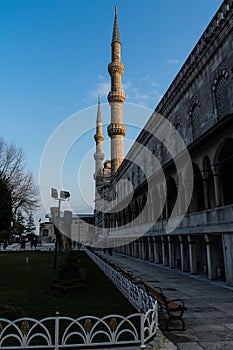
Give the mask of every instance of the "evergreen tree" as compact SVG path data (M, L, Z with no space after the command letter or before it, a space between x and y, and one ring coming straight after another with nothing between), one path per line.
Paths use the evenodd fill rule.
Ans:
M15 233L20 236L27 230L25 223L25 220L21 212L22 211L18 211L18 212L15 223L14 228Z
M31 211L28 217L26 229L27 229L27 233L30 234L35 234L36 227L35 224L33 214Z

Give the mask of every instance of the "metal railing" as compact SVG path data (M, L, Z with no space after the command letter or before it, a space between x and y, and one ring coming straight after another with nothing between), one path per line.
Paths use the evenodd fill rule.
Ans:
M143 337L140 337L140 325L144 320L144 313L136 313L125 317L113 314L100 318L93 316L83 316L76 319L68 317L61 317L58 312L55 317L48 317L41 320L37 320L32 318L23 318L12 321L0 318L0 349L52 349L56 350L70 348L102 348L103 345L113 346L114 345L137 344L143 346L144 342Z
M143 343L147 342L155 336L158 323L157 301L156 301L145 292L144 290L124 276L124 275L113 268L102 259L94 253L88 249L84 249L88 255L99 267L105 274L114 284L131 303L135 308L143 314L143 320L141 323L141 340L143 337Z

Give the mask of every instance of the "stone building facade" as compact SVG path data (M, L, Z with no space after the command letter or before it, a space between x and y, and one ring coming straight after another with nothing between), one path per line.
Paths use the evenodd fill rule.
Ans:
M207 275L209 279L220 279L233 286L233 97L233 0L225 0L208 26L158 105L126 157L117 168L111 168L111 174L105 169L113 166L109 160L96 180L97 190L95 214L96 225L108 230L108 245L113 233L116 250L125 254L190 273ZM166 146L170 142L178 160L181 153L172 135L168 133L168 140L156 136L160 127L160 115L173 125L174 135L178 132L187 147L192 165L192 175L188 175L186 163L178 170L173 155ZM176 219L187 203L186 215L172 231L167 229L169 218ZM186 186L192 176L193 186L191 201L186 202ZM108 210L107 204L99 199L104 197L110 204L114 199L115 207ZM148 150L147 157L143 152L143 148ZM155 156L159 163L152 161ZM129 241L123 239L130 236ZM111 73L112 85L114 79ZM121 117L119 124L123 125ZM162 172L164 176L158 176Z

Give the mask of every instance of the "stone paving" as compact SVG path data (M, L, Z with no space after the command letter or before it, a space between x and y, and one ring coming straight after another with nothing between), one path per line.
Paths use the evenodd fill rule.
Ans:
M229 350L233 350L233 288L227 286L222 282L213 282L202 276L192 276L175 269L171 269L142 260L114 253L112 256L104 254L110 261L110 259L126 270L132 272L134 276L140 277L153 286L159 286L163 288L164 293L174 298L182 298L188 309L184 314L184 318L186 326L186 331L163 331L163 316L161 319L161 329L168 340L175 344L179 350L199 350L203 349L210 350L220 349ZM171 343L166 349L172 348Z

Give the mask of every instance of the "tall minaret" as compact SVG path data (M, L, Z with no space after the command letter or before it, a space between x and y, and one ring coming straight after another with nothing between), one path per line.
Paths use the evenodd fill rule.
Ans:
M111 77L111 90L108 95L108 101L111 107L111 123L108 127L108 134L111 139L111 175L114 175L124 158L124 137L126 133L126 127L123 123L122 110L123 104L125 100L125 95L122 91L122 76L124 72L124 66L121 62L121 46L118 25L118 9L116 4L112 41L111 45L112 47L112 61L108 66L108 70Z
M102 151L102 143L104 139L104 135L102 133L102 119L100 103L100 98L98 95L98 106L96 124L96 133L94 136L94 137L96 144L96 153L94 154L95 164L95 171L94 178L98 183L98 180L102 180L102 164L104 157L104 155Z

